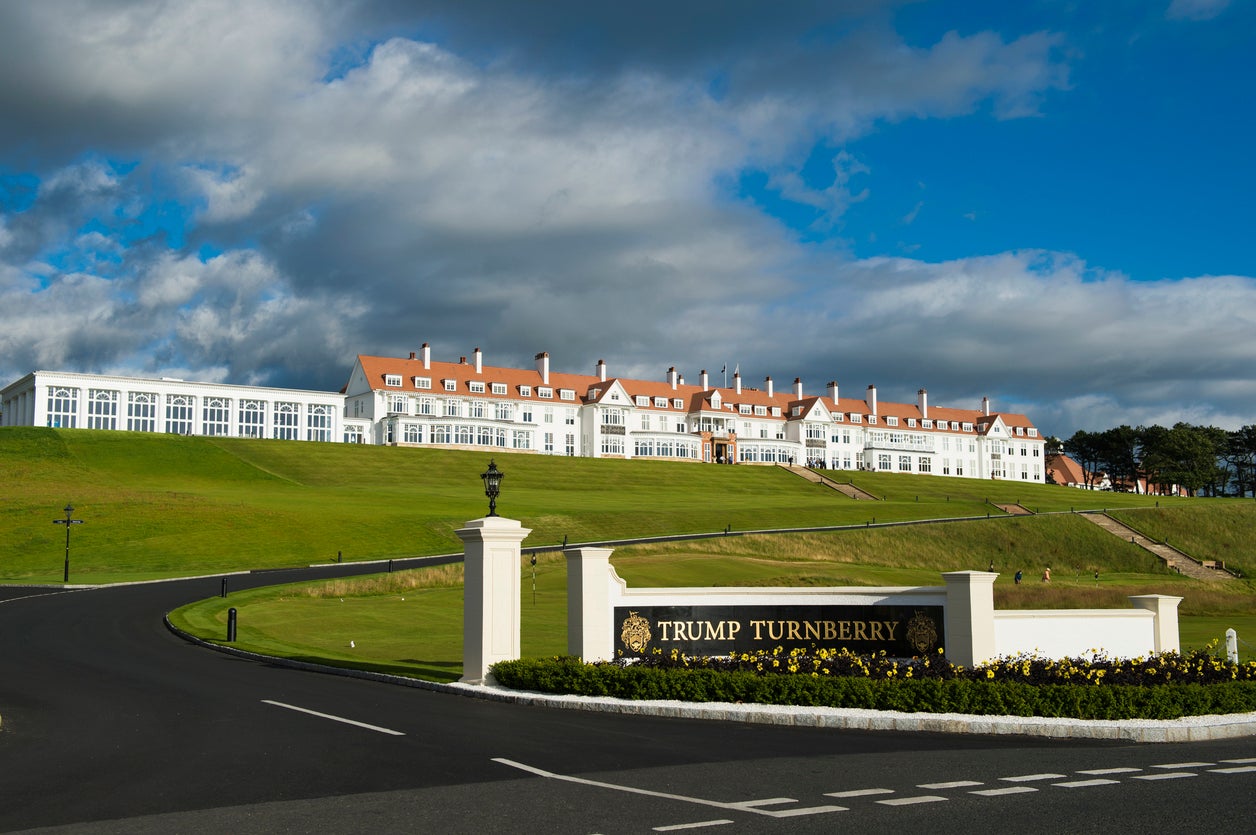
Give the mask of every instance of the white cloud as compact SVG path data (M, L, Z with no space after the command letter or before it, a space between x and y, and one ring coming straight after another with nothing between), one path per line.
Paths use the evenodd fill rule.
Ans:
M1222 13L1230 4L1230 0L1172 0L1166 12L1166 18L1173 20L1183 20L1200 21L1213 19Z

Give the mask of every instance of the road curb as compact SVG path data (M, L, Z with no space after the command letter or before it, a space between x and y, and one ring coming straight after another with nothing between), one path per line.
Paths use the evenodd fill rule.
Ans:
M587 697L512 690L501 686L439 683L395 675L268 656L207 641L176 628L166 616L164 622L169 631L194 644L231 655L285 667L375 681L486 700L549 708L656 717L737 722L831 729L994 735L1013 735L1090 741L1103 740L1149 743L1198 742L1256 736L1256 713L1185 717L1174 720L1087 720L1063 718L911 713L844 708L666 701L627 700L609 697Z

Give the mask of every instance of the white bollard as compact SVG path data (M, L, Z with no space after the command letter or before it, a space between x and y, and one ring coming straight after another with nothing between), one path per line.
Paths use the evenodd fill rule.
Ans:
M1227 659L1231 664L1239 664L1239 659L1237 647L1237 635L1235 629L1231 628L1226 630L1226 647Z

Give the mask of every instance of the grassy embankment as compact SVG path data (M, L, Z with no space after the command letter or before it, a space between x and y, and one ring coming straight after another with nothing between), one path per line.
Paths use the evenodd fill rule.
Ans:
M1250 636L1242 618L1252 616L1252 588L1244 582L1223 593L1162 573L1153 558L1072 516L1003 519L991 503L1018 502L1043 513L1097 508L1124 509L1148 532L1159 523L1193 555L1250 569L1246 547L1256 529L1256 506L1232 501L1176 500L1157 511L1154 500L1136 496L1086 493L1052 486L874 473L836 473L886 500L857 502L771 467L715 467L678 463L632 462L493 453L507 475L500 509L533 530L527 545L663 534L952 518L993 514L994 521L855 531L793 539L732 537L711 542L619 550L614 562L633 585L777 584L937 584L937 571L997 565L999 606L1125 606L1125 594L1164 590L1185 595L1183 637L1190 644L1194 618L1214 615ZM109 582L327 562L341 549L347 561L459 551L453 530L485 510L478 476L491 453L218 439L103 432L0 428L0 520L7 534L0 542L0 582L58 582L65 531L51 524L67 501L87 523L73 529L72 582ZM244 593L227 599L241 610L241 638L291 654L394 667L412 666L429 678L457 677L462 593L454 572L406 595L389 585L340 586L315 597L294 591L248 593L284 604L254 609ZM534 607L525 573L525 654L561 653L565 634L561 558L541 557ZM200 617L207 635L222 635L212 600ZM1049 563L1057 581L1045 589L1034 578ZM1025 569L1027 584L1014 589L1010 577L1017 567ZM1203 534L1184 538L1179 517ZM401 572L375 582L409 582Z

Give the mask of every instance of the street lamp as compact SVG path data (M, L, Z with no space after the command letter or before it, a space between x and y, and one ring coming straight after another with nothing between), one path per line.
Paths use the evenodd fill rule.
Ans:
M493 517L497 516L496 509L496 500L500 492L500 482L505 475L497 469L494 460L491 460L486 472L482 473L481 477L484 483L485 489L485 495L490 499L488 516Z
M67 504L64 510L66 517L64 520L59 519L53 520L53 524L60 524L65 525L66 531L65 557L64 568L64 577L63 582L68 584L69 576L70 542L70 535L71 525L76 524L82 524L84 520L71 518L74 509L73 505Z

